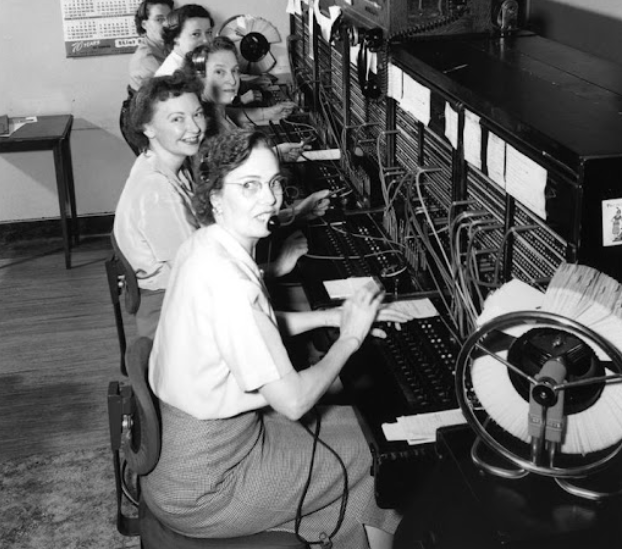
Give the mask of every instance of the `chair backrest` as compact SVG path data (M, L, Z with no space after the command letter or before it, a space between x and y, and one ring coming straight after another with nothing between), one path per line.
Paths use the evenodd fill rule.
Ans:
M110 295L115 319L115 323L120 349L120 369L123 375L126 375L125 355L127 346L125 328L120 302L120 295L124 294L125 308L126 312L131 315L135 315L140 307L140 290L134 270L120 250L113 234L111 234L111 242L113 249L111 256L105 261L105 265Z
M149 385L148 376L149 357L152 349L152 339L145 337L140 337L133 342L127 350L126 363L128 375L135 400L136 412L132 419L131 435L121 442L126 460L132 470L138 475L145 475L152 471L159 459L161 446L161 440L159 408L158 402Z
M148 384L148 369L153 340L141 336L128 347L126 361L130 385L113 382L109 385L108 404L117 496L117 529L124 535L140 535L142 549L309 549L305 543L289 532L266 532L234 538L207 539L186 537L171 530L158 520L140 497L139 489L132 490L127 485L127 469L140 476L150 473L158 462L161 448L161 426L158 401ZM131 503L139 507L138 519L123 512L122 497L132 495Z
M111 233L110 238L115 257L118 259L124 280L125 298L125 308L128 313L132 315L136 314L140 306L140 290L135 271L120 249L115 238L113 233Z

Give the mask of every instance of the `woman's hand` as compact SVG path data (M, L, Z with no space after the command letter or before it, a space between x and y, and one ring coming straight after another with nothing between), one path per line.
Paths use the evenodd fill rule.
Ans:
M261 101L263 97L260 91L251 89L245 93L240 96L240 102L245 105L251 103Z
M301 154L306 150L310 150L311 147L309 145L305 145L304 142L300 142L296 143L289 142L287 143L281 143L276 146L276 148L279 158L284 162L293 162L297 161Z
M291 272L295 266L299 258L308 252L308 248L307 239L301 231L296 231L287 237L283 244L280 252L273 264L271 270L271 276L276 277L283 276Z
M290 101L284 101L272 106L264 108L263 116L264 120L273 122L278 123L281 119L286 118L290 115L296 110L297 106L296 102Z
M329 197L330 193L330 189L324 189L313 193L295 204L294 209L297 218L307 219L307 220L316 218L324 215L330 205L330 201Z
M385 294L383 289L374 281L370 282L358 290L344 302L341 308L340 340L355 339L357 349L362 344L379 312Z

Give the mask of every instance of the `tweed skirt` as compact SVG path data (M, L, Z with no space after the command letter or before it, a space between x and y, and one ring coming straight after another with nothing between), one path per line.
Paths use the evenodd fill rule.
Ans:
M145 500L155 515L173 530L191 537L217 538L247 535L268 530L294 531L296 510L308 477L312 454L313 438L300 422L294 422L275 412L252 412L228 419L214 420L199 420L162 402L162 454L154 471L143 478L142 487ZM364 524L393 533L397 527L400 517L395 511L377 508L373 493L373 479L370 475L371 458L369 449L351 407L333 406L318 409L321 415L320 438L338 454L347 471L347 502L340 529L332 538L335 549L357 549L367 547ZM339 519L344 485L342 469L336 457L322 445L317 444L312 476L304 501L300 534L308 541L316 541L322 533L331 534ZM309 417L308 426L314 431L315 420Z

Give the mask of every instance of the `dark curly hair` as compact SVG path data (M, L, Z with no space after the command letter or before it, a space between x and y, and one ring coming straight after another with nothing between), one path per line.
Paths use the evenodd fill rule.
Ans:
M142 35L146 32L142 25L143 21L145 21L149 18L150 12L150 7L156 5L167 5L172 11L174 8L174 4L173 0L143 0L138 7L134 17L134 21L136 29L138 35Z
M208 10L197 4L187 4L171 11L168 15L167 20L163 27L162 34L164 43L170 48L173 48L175 39L180 35L187 20L197 18L208 19L212 27L214 27L214 20Z
M129 123L126 129L130 140L140 152L146 151L150 143L144 132L145 125L150 123L153 117L156 102L165 101L173 97L177 97L187 93L194 93L200 101L202 90L202 84L198 78L189 78L179 70L172 75L153 77L145 82L132 98L129 115Z
M208 225L214 222L213 209L210 198L213 192L223 188L223 181L229 173L243 164L249 157L253 150L259 147L271 148L271 141L265 134L256 130L240 130L229 131L225 134L206 139L203 143L199 152L198 171L195 175L196 186L193 204L197 218L201 224Z

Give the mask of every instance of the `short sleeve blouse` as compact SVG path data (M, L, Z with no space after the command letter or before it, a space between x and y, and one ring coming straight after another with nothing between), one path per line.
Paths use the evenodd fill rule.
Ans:
M116 209L113 230L119 247L136 272L139 286L149 290L157 290L166 289L175 256L182 243L197 230L199 224L194 214L192 203L193 192L188 178L183 175L174 174L160 163L155 155L148 150L137 158L122 192Z
M257 389L280 378L277 361L286 354L267 292L257 265L239 243L217 224L200 229L183 245L176 259L154 343L150 366L150 383L160 399L199 419L226 418L267 406L267 402Z

